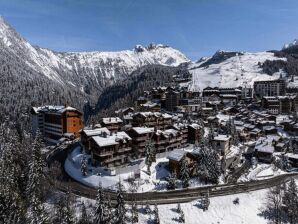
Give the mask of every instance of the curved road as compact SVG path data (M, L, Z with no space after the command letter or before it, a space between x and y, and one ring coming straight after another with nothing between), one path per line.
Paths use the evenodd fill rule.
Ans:
M257 180L239 183L230 183L221 185L200 187L158 192L128 193L124 193L124 198L128 203L134 201L139 204L143 204L147 203L152 204L163 204L178 203L189 202L202 197L208 193L210 197L228 195L242 193L264 189L276 186L286 182L290 180L290 178L296 177L298 173L289 173L262 180ZM72 192L76 195L94 199L96 198L97 190L93 188L83 185L75 181L64 172L64 176L62 179L49 177L50 183L58 190L65 192L70 188ZM46 159L49 167L53 161L58 161L64 164L69 146L56 149L47 155ZM116 196L116 192L106 190L105 194L111 198L112 202L115 202Z

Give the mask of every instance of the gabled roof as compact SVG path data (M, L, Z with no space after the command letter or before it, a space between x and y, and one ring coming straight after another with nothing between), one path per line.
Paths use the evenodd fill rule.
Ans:
M115 145L119 144L120 141L124 141L125 142L131 140L131 138L124 132L118 132L112 135L107 135L106 137L100 136L93 136L92 138L99 147L101 147Z
M105 127L101 128L89 129L83 129L82 131L85 135L89 137L92 136L100 135L104 133L107 133L105 134L110 135L110 131Z

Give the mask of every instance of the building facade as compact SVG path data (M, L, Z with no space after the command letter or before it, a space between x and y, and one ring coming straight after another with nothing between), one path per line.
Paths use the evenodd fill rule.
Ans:
M285 80L281 79L279 79L277 80L258 81L255 81L254 84L254 97L258 97L261 98L264 96L280 96L285 95L286 91L286 85Z
M43 136L45 141L49 143L57 143L60 138L67 134L77 137L80 135L80 131L83 127L82 118L82 113L76 109L68 106L44 106L40 107L32 107L31 111L32 119L32 130L34 135L37 131L39 129Z

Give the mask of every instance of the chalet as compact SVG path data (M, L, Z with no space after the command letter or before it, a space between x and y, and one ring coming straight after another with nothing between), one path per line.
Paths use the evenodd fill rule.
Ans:
M122 117L130 114L134 113L134 111L135 111L133 107L128 107L126 108L120 109L114 112L116 113L116 114Z
M230 150L231 142L231 136L227 135L216 135L218 136L214 136L212 143L214 148L221 152L222 157L223 156L227 154Z
M180 132L181 134L181 139L182 137L181 144L183 146L185 146L188 142L188 125L184 123L177 123L173 125L172 128Z
M128 131L128 135L132 138L132 145L135 152L139 158L145 156L145 147L147 143L150 139L151 140L154 133L154 128L140 127L133 127Z
M178 149L173 151L167 156L167 157L169 161L169 169L171 173L175 173L179 178L180 172L180 167L181 161L184 157L185 158L188 164L190 175L193 175L194 172L193 167L194 167L193 165L196 160L197 156L197 154L195 151L193 152L184 151L180 149Z
M193 144L199 144L199 143L201 140L201 133L203 133L202 131L202 127L199 125L194 123L189 125L188 126L188 141Z
M267 162L269 163L272 162L273 156L273 154L275 150L274 145L279 139L279 137L274 135L269 135L265 137L260 137L257 141L255 145L255 153L257 157L260 161Z
M60 138L66 134L73 135L77 138L80 134L80 130L83 128L82 117L82 113L76 109L72 107L68 106L44 106L40 107L31 107L32 123L32 128L34 135L39 128L46 142L51 143L57 143Z
M103 132L102 134L91 137L90 144L90 151L93 162L103 167L112 167L121 165L129 162L130 156L132 153L132 148L131 144L132 140L125 132L119 132L110 134L112 135L107 135Z
M183 136L182 132L178 131L174 129L167 129L163 131L161 130L157 130L153 135L153 141L155 142L155 146L157 150L158 153L166 152L167 151L171 151L174 149L182 147L183 141L182 135Z
M220 98L224 105L227 106L235 106L237 104L238 100L238 96L234 94L229 94L224 95L220 95Z
M121 127L123 123L122 119L121 119L118 117L105 117L107 118L102 118L101 122L100 123L102 127L106 127L110 132L114 133L120 130Z
M140 104L140 111L156 112L160 112L161 108L160 104L149 101L144 104Z
M292 153L287 153L286 155L288 158L292 166L296 168L298 167L298 154Z
M81 132L81 143L84 149L88 152L92 151L91 150L91 145L90 141L93 136L102 136L107 135L107 136L111 134L109 130L107 128L103 127L104 128L96 128L92 129L92 128L87 129L82 129Z
M133 114L132 119L132 125L136 127L140 126L149 127L154 127L157 129L164 129L168 127L172 124L172 116L168 114L164 113L154 112L141 112Z

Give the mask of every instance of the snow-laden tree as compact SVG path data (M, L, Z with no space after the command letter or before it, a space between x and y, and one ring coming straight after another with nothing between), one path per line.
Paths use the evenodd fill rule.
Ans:
M147 200L145 204L145 210L144 208L145 214L150 214L151 213L151 209L149 204Z
M180 162L180 170L179 175L182 182L182 184L183 188L187 188L189 185L189 179L190 179L188 163L185 157L183 157Z
M106 196L100 183L99 185L97 193L97 194L95 207L93 215L93 223L96 224L105 224L109 223L112 218L110 215L110 211L108 211L112 209L109 204Z
M171 174L167 179L168 183L167 184L167 189L172 190L174 190L176 187L177 178L175 174Z
M84 202L83 202L81 206L80 217L77 223L80 224L91 224L90 217L88 213Z
M0 135L0 223L20 223L25 222L25 213L26 213L24 197L23 196L20 187L19 189L20 184L25 184L18 181L19 176L23 174L19 166L15 163L14 159L15 155L13 151L15 150L21 150L17 146L12 143L3 141Z
M282 156L278 158L278 156L275 160L274 163L275 167L276 167L280 169L285 171L291 168L291 165L289 160L287 156L283 154L284 155L280 155Z
M156 204L154 205L153 216L153 223L156 224L160 224L160 221L158 208Z
M138 205L134 202L131 207L131 223L137 223L139 222L138 209Z
M53 223L69 224L73 224L76 223L73 206L74 201L73 200L73 196L71 192L70 188L69 188L65 195L61 195L54 205L54 214L51 221Z
M43 187L42 184L44 176L43 170L44 166L44 163L42 158L41 151L43 144L41 133L38 130L32 147L32 158L29 164L29 169L27 189L26 192L28 200L29 205L28 216L29 223L34 224L48 223L48 215L45 210L43 205L42 196L43 192L42 191Z
M287 187L286 187L283 199L284 208L290 224L293 224L298 223L298 197L297 186L295 180L296 179L291 179Z
M114 219L115 217L115 223L120 224L125 224L125 223L127 220L127 214L126 216L127 211L123 193L123 188L124 188L120 180L117 187L117 196L116 200L117 202L115 208L115 213Z
M200 155L201 159L200 161L200 165L202 169L199 175L208 181L215 183L218 183L219 179L222 173L221 165L219 156L217 151L212 148L208 148L203 145L202 144L200 151Z
M203 211L209 210L208 209L210 204L209 193L208 191L206 195L205 193L205 195L201 201Z
M180 223L185 223L185 216L183 210L182 211L180 203L178 203L176 211L177 212L179 216L177 221Z
M156 162L156 149L152 141L150 139L145 146L146 154L145 163L147 166L147 171L150 176L151 172L150 169L153 162Z
M271 188L267 194L266 203L266 207L268 211L272 214L272 218L271 218L274 223L280 224L282 222L282 218L283 208L282 210L283 202L283 190L281 186L276 186L272 188Z
M87 176L88 172L88 165L86 156L84 155L81 161L81 172L83 176Z

